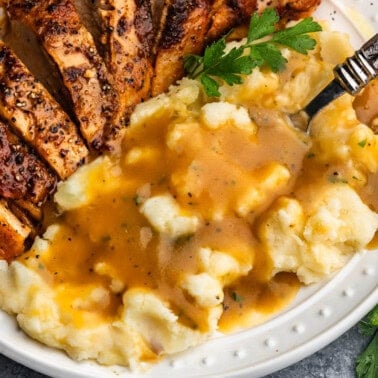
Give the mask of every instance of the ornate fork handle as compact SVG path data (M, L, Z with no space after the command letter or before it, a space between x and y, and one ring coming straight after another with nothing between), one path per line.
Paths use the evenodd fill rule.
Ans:
M378 77L378 33L368 41L351 57L347 59L344 63L337 66L334 70L335 77L339 82L339 83L350 95L355 95L369 83L374 78Z
M309 121L317 112L332 101L346 92L354 96L368 84L372 80L378 77L378 34L375 34L372 38L363 45L360 49L355 52L354 56L350 57L343 63L334 68L334 80L325 87L302 111L291 117L294 124L299 127L309 130Z

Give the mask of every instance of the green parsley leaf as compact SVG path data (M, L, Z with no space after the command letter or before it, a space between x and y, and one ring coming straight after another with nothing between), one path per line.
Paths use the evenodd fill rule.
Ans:
M221 95L219 91L219 84L216 80L205 74L202 74L200 78L200 80L202 84L204 87L206 94L210 97L218 97Z
M279 17L275 9L271 8L267 8L259 17L259 13L254 13L251 18L248 32L247 41L249 44L253 41L257 40L270 34L274 33L277 24L279 20Z
M378 327L378 303L368 314L359 324L359 330L363 335L368 336L372 336L375 331L377 331Z
M243 52L243 48L233 48L223 59L216 64L208 67L205 63L204 65L206 74L214 76L217 76L225 81L228 85L238 84L242 83L242 78L239 76L242 74L247 74L251 73L255 65L251 58L248 56L242 56Z
M303 54L307 54L307 51L315 47L316 41L305 33L320 31L322 27L311 18L304 19L295 26L279 31L275 31L280 18L275 10L267 7L261 15L254 13L251 18L246 43L227 52L226 43L227 34L206 48L203 57L196 55L189 55L184 58L184 68L190 78L200 80L207 95L211 97L220 97L219 87L223 81L229 85L239 84L243 83L243 75L249 75L255 67L268 66L274 73L283 69L287 62L278 47L280 45L285 45ZM257 41L266 37L264 41Z
M378 333L376 333L374 337L364 352L361 353L357 359L356 370L357 378L376 378L378 375Z
M216 77L225 81L228 85L241 84L242 82L241 74L250 74L255 66L255 64L250 56L243 56L244 49L242 47L234 48L226 54L224 52L226 45L224 39L221 39L209 47L205 52L203 66L203 72L200 77L201 82L203 85L208 96L213 97L220 96L219 89L220 84L212 77Z
M255 45L250 49L254 57L258 57L257 59L260 66L264 64L268 65L270 69L274 72L278 72L286 66L287 60L283 56L278 48L274 44L270 43L266 43L259 45Z
M321 26L310 17L303 20L294 26L282 30L275 33L272 38L272 41L277 43L283 45L287 46L300 53L306 55L308 50L313 50L317 42L305 33L317 32L322 30Z
M199 66L203 64L203 57L197 55L191 54L184 57L184 66L185 72L187 72L189 76L193 74L194 74L195 69Z
M204 67L205 69L218 64L225 53L226 43L226 36L225 36L213 43L207 48L206 49L204 55Z
M359 331L364 335L369 336L373 336L373 338L366 349L358 357L356 363L356 372L357 378L374 378L378 376L378 303L368 314L359 324Z
M375 307L368 315L369 322L375 327L378 328L378 303Z

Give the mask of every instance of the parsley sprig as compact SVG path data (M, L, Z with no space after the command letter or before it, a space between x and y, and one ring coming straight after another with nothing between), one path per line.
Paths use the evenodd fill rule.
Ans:
M357 378L376 378L378 375L378 303L367 316L360 322L359 327L361 333L367 336L373 336L371 341L365 350L358 356L356 366L356 372Z
M239 84L243 82L242 75L249 75L255 67L268 66L273 72L277 72L284 68L287 61L280 51L279 46L286 46L302 54L307 54L308 50L313 50L317 42L307 33L322 31L321 26L310 17L302 20L294 26L281 30L276 31L279 17L275 9L267 8L261 15L254 13L251 18L247 38L245 44L226 51L226 35L206 48L203 56L195 55L189 55L184 58L184 68L190 78L200 80L208 96L213 97L220 96L219 88L221 79L229 85Z

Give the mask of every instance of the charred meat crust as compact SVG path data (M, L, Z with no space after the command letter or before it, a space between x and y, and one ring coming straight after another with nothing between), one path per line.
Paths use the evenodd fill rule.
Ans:
M160 21L162 18L162 13L164 4L164 0L150 0L151 4L152 16L154 29L155 33L159 28Z
M202 52L205 45L238 25L246 22L255 10L261 11L269 6L276 8L284 21L309 15L321 0L167 0L99 0L96 5L101 25L101 43L96 43L104 53L105 60L98 53L93 38L81 21L73 1L80 5L80 0L8 0L7 8L12 18L29 27L38 38L48 55L54 63L69 94L69 102L81 128L81 132L91 147L113 149L118 146L131 111L137 103L165 91L172 84L183 76L183 57L188 54ZM69 177L87 158L88 152L75 126L59 105L4 43L0 41L0 114L5 121L0 120L0 172L2 179L0 188L0 259L11 260L22 253L37 231L28 217L41 220L41 205L56 187L56 177L45 162L63 179ZM90 3L85 10L92 9ZM154 66L152 56L156 54ZM96 0L84 0L92 3Z
M150 96L151 79L153 74L152 57L152 49L154 34L150 0L102 0L98 5L98 12L102 21L104 48L106 52L105 61L109 71L114 79L114 85L119 97L119 109L115 114L110 127L107 127L104 138L106 147L112 150L119 142L124 133L124 128L128 122L129 116L136 105Z
M44 50L35 34L26 26L16 20L11 20L8 31L2 38L5 44L11 47L12 51L20 58L31 72L60 104L66 113L70 115L71 119L75 119L73 112L72 102L68 93L62 82L60 74L56 68L55 64Z
M71 97L75 114L80 124L81 131L89 146L99 150L102 143L102 136L106 123L111 120L118 107L118 101L117 96L112 86L111 79L101 57L98 53L92 36L81 22L72 0L31 0L27 1L12 0L8 5L7 9L11 17L29 26L37 35L46 51L55 63L62 77L63 82Z
M152 50L154 41L154 30L152 14L151 1L149 0L135 0L136 8L134 23L137 36L144 49L144 54L148 56L151 59Z
M166 49L173 48L176 44L180 43L185 36L185 23L188 22L191 14L198 4L196 0L183 1L177 0L175 1L171 1L167 9L166 21L164 26L164 30L161 39L159 43L159 48Z
M196 54L201 53L205 45L205 41L210 21L210 1L202 0L172 0L166 2L162 11L163 17L159 33L160 37L157 43L155 67L154 77L152 83L152 95L155 96L167 90L169 86L178 80L184 75L183 62L183 57L188 54Z
M56 185L56 177L35 154L33 150L24 143L9 130L9 126L4 123L0 119L0 174L1 178L0 187L0 196L7 199L19 200L22 199L30 202L40 207L54 190Z
M162 18L158 34L158 41L155 49L156 53L155 71L152 86L152 95L155 96L167 90L169 86L184 75L183 64L183 57L188 54L197 54L202 52L205 45L219 38L234 27L247 23L251 16L256 10L261 12L268 7L276 8L284 22L309 15L320 4L320 0L224 0L206 1L192 0L188 1L178 0L166 0L162 12Z
M98 51L102 57L103 53L101 41L101 29L100 22L97 16L96 7L96 0L73 0L73 3L83 25L90 33L92 35Z
M34 78L21 61L17 57L4 43L0 41L0 114L18 135L34 148L34 149L62 179L69 177L80 166L86 162L88 151L75 126L58 104L38 81Z

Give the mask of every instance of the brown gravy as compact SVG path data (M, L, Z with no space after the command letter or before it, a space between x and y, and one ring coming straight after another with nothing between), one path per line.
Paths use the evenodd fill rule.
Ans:
M198 127L194 121L193 131L186 139L179 154L172 152L166 145L166 135L169 128L178 121L169 111L141 127L129 130L125 144L125 152L135 147L148 147L157 153L153 164L147 159L132 165L125 164L123 156L120 163L123 173L121 186L116 192L104 193L97 191L96 198L89 206L68 212L58 217L50 214L48 222L61 224L61 228L51 254L40 258L40 263L49 273L48 278L53 285L70 285L78 289L70 291L70 296L58 296L60 303L68 308L75 295L79 297L88 285L97 285L107 288L111 285L110 276L118 278L124 285L124 289L135 287L144 287L155 292L163 299L167 301L182 323L206 331L206 312L176 286L183 274L198 273L196 258L198 249L204 247L224 251L247 263L253 263L254 267L250 275L225 288L224 313L220 322L220 330L227 331L239 325L250 325L279 310L293 298L299 288L298 280L293 274L279 274L273 279L269 278L269 260L262 251L251 226L263 211L279 196L293 194L295 184L310 185L316 180L328 180L329 173L334 171L333 167L322 168L313 163L309 152L309 141L290 128L274 121L275 113L269 111L255 114L255 121L259 126L259 133L253 137L229 125L216 132ZM200 216L204 220L195 235L172 240L156 233L139 210L139 189L146 185L153 196L170 191L182 208ZM246 177L253 175L255 182L259 183L259 170L272 161L280 163L289 169L291 178L285 186L270 194L252 216L247 219L240 218L231 208L234 201L246 187ZM122 289L119 293L111 293L108 301L100 306L84 310L108 319L119 316ZM376 83L354 102L361 119L372 119L371 91L376 90ZM369 177L369 184L360 191L365 201L377 211L378 175ZM185 193L175 190L172 184L173 175L188 171L192 176L190 189ZM215 208L223 209L225 216L219 221L212 220L211 215ZM106 263L112 274L100 273L96 267L100 263ZM101 182L94 176L89 188L97 188ZM32 251L20 258L27 259L33 255ZM253 316L260 313L260 318Z
M84 289L89 285L98 285L108 288L111 283L108 275L100 274L96 269L97 263L106 263L112 271L111 275L124 282L125 288L138 287L148 288L170 303L174 312L179 315L181 322L206 331L205 323L206 311L195 303L176 286L183 274L196 273L198 269L196 259L198 248L205 247L226 252L246 263L254 263L253 275L235 286L245 300L243 308L246 315L252 309L259 309L268 315L289 302L298 289L298 282L293 277L270 280L267 274L269 263L259 250L259 245L248 221L237 216L229 207L244 189L245 177L254 172L258 181L260 168L272 161L279 162L289 168L293 177L286 186L268 197L259 212L263 211L279 195L290 193L302 165L302 160L309 147L289 127L274 126L274 122L263 126L254 138L231 126L226 127L216 133L202 128L188 138L182 153L177 155L168 149L164 137L171 115L166 113L146 127L130 131L126 143L126 151L136 146L148 146L159 152L155 164L147 161L132 165L122 164L124 181L117 192L105 193L98 192L96 200L86 207L67 212L57 218L50 214L48 221L62 226L51 253L46 257L40 257L40 262L50 274L49 279L53 285L68 285ZM169 191L173 193L181 207L203 217L204 221L196 234L173 241L157 234L141 214L138 207L138 188L148 183L152 196ZM173 191L170 178L173 173L187 170L192 160L198 162L198 176L194 181L193 193L189 192L184 194ZM240 323L240 303L227 294L224 306L228 309L222 324L224 330ZM121 294L111 294L109 301L102 306L85 310L106 317L117 317L121 301ZM219 221L211 220L209 211L217 206L225 210L225 217ZM94 177L89 187L97 188L99 180ZM81 295L79 290L70 292L70 296ZM34 253L30 252L22 258L27 258ZM59 302L66 303L61 296Z
M363 123L371 127L376 134L378 134L378 78L369 84L360 95L357 96L353 103L358 119ZM364 202L368 204L374 211L378 212L378 173L369 175L367 185L362 188L359 193ZM369 249L378 249L378 232L368 246Z
M377 134L378 130L378 78L369 83L367 86L355 99L353 103L353 106L356 112L357 118L363 123L371 127Z

